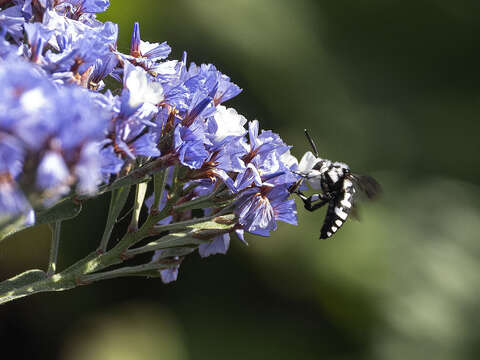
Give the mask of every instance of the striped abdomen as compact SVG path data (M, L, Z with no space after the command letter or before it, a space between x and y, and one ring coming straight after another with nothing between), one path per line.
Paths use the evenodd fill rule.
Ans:
M336 233L346 220L353 207L353 197L355 193L355 189L352 182L348 179L344 179L341 189L338 193L329 203L329 204L325 220L321 230L320 238L324 239L331 237L335 233Z

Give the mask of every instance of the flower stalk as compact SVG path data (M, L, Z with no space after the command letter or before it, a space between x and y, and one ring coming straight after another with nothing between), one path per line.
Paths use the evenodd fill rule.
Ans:
M128 231L132 232L138 230L138 225L140 214L144 201L147 189L147 183L139 183L136 187L136 191L134 203L132 216Z
M125 205L130 191L130 186L125 186L120 188L116 189L111 192L111 196L109 210L105 227L97 252L101 253L105 252L113 229L121 212Z
M61 221L57 221L50 225L52 233L51 248L50 247L49 264L46 273L48 277L52 276L56 272L56 268L58 253L60 239L61 229Z

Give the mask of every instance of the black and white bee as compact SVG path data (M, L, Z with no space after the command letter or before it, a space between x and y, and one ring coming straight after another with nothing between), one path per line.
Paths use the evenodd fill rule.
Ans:
M381 190L380 186L376 180L369 176L356 174L352 173L346 164L339 162L333 162L329 160L320 158L315 144L306 129L305 134L312 148L314 153L308 152L302 157L297 174L303 177L292 187L291 192L297 194L303 201L306 209L313 212L328 203L328 208L324 222L321 229L320 238L323 239L330 237L337 232L354 210L358 195L362 193L366 195L368 199L373 199ZM298 188L304 180L307 180L313 189L321 189L323 192L306 197Z

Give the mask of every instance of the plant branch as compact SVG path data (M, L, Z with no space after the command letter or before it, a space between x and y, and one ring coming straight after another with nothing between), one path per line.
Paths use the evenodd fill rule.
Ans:
M47 277L51 276L56 273L56 268L58 253L61 229L61 221L57 221L50 225L52 232L51 249L50 247L49 264L47 270Z
M199 197L193 200L179 204L173 207L175 211L183 211L189 209L198 209L214 207L219 207L221 204L218 203L216 198L225 187L221 185L216 188L211 194ZM232 198L231 196L227 199L225 201L231 200Z
M121 212L124 207L129 195L130 190L130 186L126 186L112 191L111 194L110 204L105 229L100 242L98 249L99 253L105 252L108 245L108 242L111 236L112 231Z
M144 201L148 183L139 183L141 184L137 184L136 189L135 200L133 210L132 218L128 229L132 232L138 230L138 223L140 214Z
M202 241L193 237L191 231L186 233L175 233L167 235L163 237L158 240L151 242L144 246L128 250L124 253L126 257L131 257L148 252L175 247L187 246L196 248L199 245L206 241Z
M159 205L162 201L168 176L168 169L165 169L158 173L154 174L154 201L152 207L155 211L158 209Z
M151 263L134 266L124 267L117 269L109 271L97 273L89 275L81 276L79 279L80 283L87 284L97 281L115 278L129 276L145 276L145 272L156 271L171 267L173 264L162 264L157 262L155 263Z

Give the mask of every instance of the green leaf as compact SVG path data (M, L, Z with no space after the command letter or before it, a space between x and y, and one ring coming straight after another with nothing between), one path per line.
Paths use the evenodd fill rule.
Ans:
M74 218L81 212L82 208L81 202L75 201L69 198L67 198L59 202L52 207L43 211L36 213L36 218L35 223L36 225L48 223L53 223L57 221L61 221Z
M35 213L35 225L48 224L74 218L81 212L82 206L81 202L75 201L70 198L67 198L62 200L50 208ZM14 234L30 226L25 226L25 217L23 216L16 219L8 225L1 228L0 233L0 241L1 241Z
M44 271L37 269L32 269L18 275L14 277L4 281L0 283L0 293L6 293L35 282L46 279L48 277Z
M26 216L22 216L18 217L15 217L17 218L7 220L1 223L0 228L0 241L1 241L12 235L17 232L29 226L25 226L25 224Z

